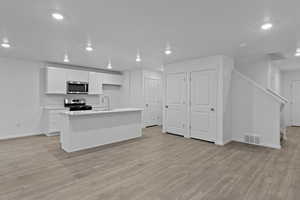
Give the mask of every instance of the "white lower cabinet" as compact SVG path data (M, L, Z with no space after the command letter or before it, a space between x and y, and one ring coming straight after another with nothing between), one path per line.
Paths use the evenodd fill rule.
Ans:
M46 112L46 117L45 115L46 121L46 128L47 126L45 133L48 136L52 136L59 135L60 133L60 113L64 111L67 111L67 109L48 109Z

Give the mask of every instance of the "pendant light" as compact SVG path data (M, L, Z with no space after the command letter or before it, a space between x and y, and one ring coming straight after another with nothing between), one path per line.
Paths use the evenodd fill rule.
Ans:
M112 69L112 66L110 58L108 61L107 69Z
M165 54L168 55L172 54L171 48L169 43L167 43L166 46L165 50Z
M136 61L137 62L141 62L141 58L139 50L137 50Z

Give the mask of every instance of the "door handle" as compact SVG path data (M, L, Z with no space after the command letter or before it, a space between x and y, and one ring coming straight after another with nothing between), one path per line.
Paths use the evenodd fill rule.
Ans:
M212 111L215 111L215 109L213 108L209 109Z

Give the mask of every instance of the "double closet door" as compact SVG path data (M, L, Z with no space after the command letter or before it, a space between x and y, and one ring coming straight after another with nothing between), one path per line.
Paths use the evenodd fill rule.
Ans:
M217 85L216 70L212 69L203 70L178 73L171 73L166 75L165 118L165 130L170 133L214 142L216 138L216 109Z

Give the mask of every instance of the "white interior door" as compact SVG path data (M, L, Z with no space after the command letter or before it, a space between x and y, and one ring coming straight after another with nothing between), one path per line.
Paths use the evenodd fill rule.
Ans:
M300 81L293 81L292 84L292 103L291 107L292 121L292 125L295 126L300 126Z
M186 107L187 94L186 73L174 73L172 74L167 74L166 77L166 97L165 101L166 103L165 108L166 106L165 113L165 124L166 132L167 132L180 135L184 135L187 129L186 122L186 117L187 105Z
M190 73L190 133L192 138L200 139L214 142L216 138L216 96L217 92L216 81L216 70L202 70L200 71L195 71Z
M145 99L144 120L144 126L148 126L159 125L161 124L162 112L162 102L161 83L161 79L158 79L145 77L144 80L144 85L145 91L144 89Z

